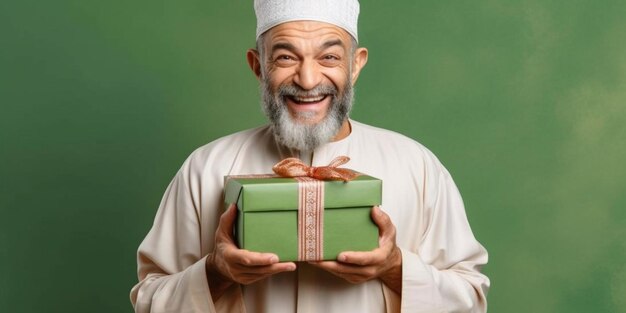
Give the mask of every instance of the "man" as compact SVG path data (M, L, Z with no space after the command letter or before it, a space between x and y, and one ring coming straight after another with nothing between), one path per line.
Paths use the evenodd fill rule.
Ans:
M468 223L461 198L448 172L428 150L413 140L398 134L359 123L348 118L353 96L353 86L367 60L368 50L357 46L357 18L360 4L355 0L257 0L254 5L257 16L257 49L247 51L248 63L260 82L264 108L271 125L237 133L217 140L193 152L168 187L157 214L153 227L139 248L138 257L140 282L131 291L131 300L137 312L485 312L489 281L479 270L487 261L487 252L474 238ZM232 227L237 215L234 205L221 212L224 175L268 173L274 164L287 157L298 157L315 166L325 165L338 155L350 156L349 168L383 179L383 202L381 207L373 207L371 217L379 229L379 248L371 251L347 251L340 254L337 260L320 262L281 262L275 254L237 249L232 237Z

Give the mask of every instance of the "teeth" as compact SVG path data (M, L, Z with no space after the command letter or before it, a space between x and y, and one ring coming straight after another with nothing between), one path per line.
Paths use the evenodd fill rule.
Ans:
M310 103L315 102L321 101L326 96L322 95L321 96L304 98L298 97L294 97L294 99L298 102Z

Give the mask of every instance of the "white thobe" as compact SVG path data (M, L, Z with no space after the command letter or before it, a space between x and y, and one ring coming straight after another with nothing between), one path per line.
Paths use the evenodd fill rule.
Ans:
M485 312L489 279L479 271L487 261L487 252L474 237L469 225L461 197L449 173L429 150L408 137L351 120L351 133L344 139L323 145L306 155L314 166L323 166L339 155L349 156L352 160L344 166L383 180L382 209L389 215L397 231L396 241L402 252L402 295L395 293L378 279L359 284L352 284L305 263L298 263L297 271L281 273L247 286L233 285L216 303L212 302L205 272L206 255L213 251L214 235L223 207L223 182L226 175L271 173L272 166L283 158L300 155L277 144L268 126L244 131L221 138L194 151L185 162L167 189L159 208L152 228L138 249L138 269L139 283L131 290L131 300L137 312L272 312Z

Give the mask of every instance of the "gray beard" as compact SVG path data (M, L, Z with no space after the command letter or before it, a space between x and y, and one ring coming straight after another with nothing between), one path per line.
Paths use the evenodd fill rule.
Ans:
M316 148L331 141L339 131L343 123L347 119L353 103L353 87L347 80L343 94L339 95L337 89L331 85L320 85L311 90L305 90L295 85L279 85L277 92L272 92L267 79L263 78L261 82L262 107L271 124L275 139L281 144L289 148L301 151L312 151ZM332 97L326 116L318 124L306 124L298 122L292 117L285 102L285 97L297 95L303 97L319 95L326 94ZM302 112L296 118L307 120L314 116L314 112Z

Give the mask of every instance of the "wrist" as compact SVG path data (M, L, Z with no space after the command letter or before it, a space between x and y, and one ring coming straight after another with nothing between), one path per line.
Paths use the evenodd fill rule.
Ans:
M390 267L379 277L385 285L399 294L403 293L402 292L402 254L400 248L396 246L394 246L389 259Z
M213 254L209 254L206 259L205 267L206 271L206 276L210 291L213 302L217 301L223 294L234 282L228 278L219 271Z

